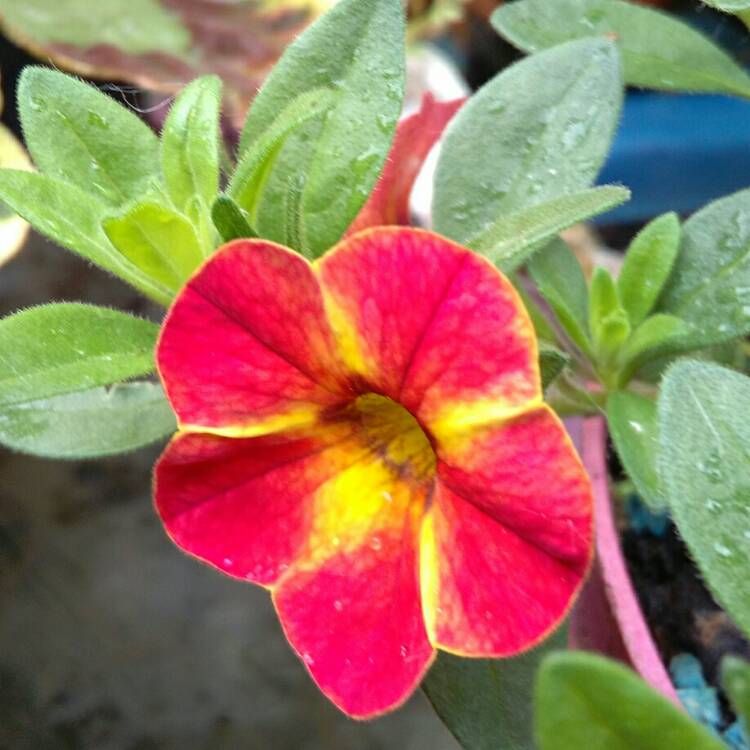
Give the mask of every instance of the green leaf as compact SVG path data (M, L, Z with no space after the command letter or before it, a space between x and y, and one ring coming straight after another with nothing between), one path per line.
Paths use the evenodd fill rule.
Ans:
M622 304L627 312L633 328L638 326L652 310L669 276L678 253L680 238L680 228L679 219L675 213L667 213L653 220L640 231L629 245L618 280L618 287Z
M82 48L90 48L100 45L108 45L138 55L157 52L181 56L189 50L191 43L190 32L173 13L168 12L158 0L109 0L92 4L91 0L24 0L0 0L0 14L8 25L23 30L25 36L37 43L55 42Z
M737 13L741 11L750 9L750 0L702 0L704 3L724 12L731 13Z
M721 666L721 682L733 705L737 714L744 719L745 732L750 726L750 664L736 657L730 655L723 658Z
M35 229L65 247L118 276L161 304L168 304L172 296L167 288L151 279L123 256L111 245L101 226L101 222L107 211L106 205L72 185L50 177L31 172L12 170L0 170L0 198L16 212L32 224Z
M0 267L6 262L24 245L29 233L29 224L0 200ZM6 168L22 170L33 170L30 159L21 143L8 128L0 123L0 168ZM0 96L0 111L3 105L2 96Z
M132 199L140 199L152 178L157 174L159 159L158 139L148 126L133 113L90 85L55 70L33 66L23 69L18 88L18 106L26 144L37 166L44 174L61 179L95 195L111 205L118 206Z
M543 390L546 391L549 386L562 372L571 360L570 356L563 352L553 347L544 346L540 347L539 356L539 360Z
M165 121L161 136L161 162L166 188L170 198L179 211L186 213L196 197L207 211L219 192L219 163L220 117L222 82L217 76L205 76L195 80L184 88L173 104Z
M658 435L658 420L656 403L635 393L614 392L609 395L607 402L607 417L609 432L619 457L628 476L633 482L638 493L651 509L658 511L664 509L665 501L661 491L657 469Z
M433 217L436 230L459 242L466 242L497 223L500 218L530 206L546 202L588 187L598 172L608 151L618 119L622 97L619 59L613 44L604 39L589 39L570 43L520 61L503 71L475 94L450 123L441 150L436 172Z
M510 277L519 295L534 326L535 332L541 347L542 341L552 344L558 341L558 337L556 332L536 301L530 295L520 280L515 276L511 274Z
M662 314L656 314L646 319L632 334L623 346L619 356L623 367L621 379L622 384L627 383L636 372L649 361L671 354L689 350L693 348L691 344L691 327L680 319L670 315Z
M582 652L568 652L550 655L541 666L535 690L535 714L536 732L540 750L692 750L726 750L726 746L686 713L647 685L633 671L618 663L593 654Z
M135 382L77 392L30 401L3 408L0 414L0 443L17 450L45 457L74 459L97 457L130 451L166 437L176 429L175 417L160 385L148 382Z
M224 242L229 242L235 239L257 237L241 210L232 199L225 195L220 195L214 203L212 210L212 218L216 228Z
M592 333L597 364L606 385L610 387L615 383L616 374L612 371L617 368L612 363L618 356L629 336L631 331L626 312L620 308L600 319L597 326Z
M0 320L0 442L11 448L43 456L73 458L103 455L125 451L156 440L175 429L174 417L160 387L151 383L119 384L110 389L101 387L121 380L146 374L154 370L154 348L159 328L154 324L113 310L80 304L65 303L32 308Z
M491 21L499 33L524 51L535 52L575 39L603 34L615 39L622 56L625 80L628 84L662 90L720 92L750 96L750 78L731 57L707 38L673 16L621 0L555 0L554 4L545 0L519 0L505 5L494 13Z
M598 267L593 270L590 286L589 301L589 329L593 334L607 316L621 309L618 289L610 273L604 267Z
M696 346L706 346L721 343L750 333L750 188L710 203L691 217L683 226L681 246L670 277L658 305L659 310L681 318L693 326L692 342Z
M533 257L528 266L529 272L540 293L551 307L563 328L578 348L590 358L593 356L588 330L588 292L584 275L575 256L562 240L556 240Z
M104 231L111 242L120 253L150 277L174 293L180 288L199 266L204 258L201 246L192 224L181 215L170 209L154 203L142 203L129 208L120 216L107 219L103 222Z
M684 361L674 365L667 373L663 381L659 403L660 440L659 471L665 496L678 529L710 590L743 631L750 635L750 599L747 594L747 572L750 567L750 419L750 378L714 364Z
M562 627L536 649L516 657L501 660L460 658L442 651L421 685L437 713L465 750L534 750L531 708L534 675L542 658L553 650L566 648L567 628Z
M30 308L0 320L0 408L95 387L146 374L154 370L154 349L159 329L156 324L113 310L84 304L60 303Z
M599 267L594 270L591 280L589 296L589 326L597 361L604 369L604 375L608 373L611 361L616 357L630 334L631 329L627 314L621 306L617 286L612 277L606 269Z
M405 60L404 43L405 36L403 12L400 0L341 0L322 16L290 46L273 70L252 105L241 137L241 152L243 156L251 145L260 139L279 114L300 95L313 89L328 88L335 90L335 99L325 118L318 118L288 140L278 158L258 209L259 222L255 227L261 236L284 242L289 235L285 198L290 184L303 186L300 204L302 238L311 255L318 255L338 241L356 215L373 188L388 152L402 104Z
M600 186L564 196L505 215L489 228L467 242L467 246L487 257L508 274L527 261L536 250L560 231L574 224L588 219L628 200L631 194L627 189L617 186Z
M244 211L253 225L257 225L259 218L257 214L259 203L281 150L290 135L301 128L304 124L330 110L336 99L334 91L329 88L318 88L300 94L284 109L260 137L246 149L231 179L227 192ZM295 247L287 241L292 230L288 228L284 240L288 246Z

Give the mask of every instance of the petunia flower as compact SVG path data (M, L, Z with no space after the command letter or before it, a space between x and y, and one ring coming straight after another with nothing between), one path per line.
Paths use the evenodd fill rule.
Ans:
M186 285L171 308L158 345L158 368L179 421L179 430L155 468L155 504L171 539L186 552L230 575L268 588L286 636L323 692L341 709L353 717L371 717L400 705L420 682L438 649L473 657L504 657L526 650L544 638L564 617L588 569L592 545L592 505L589 481L559 419L542 400L536 342L528 315L511 283L485 259L437 235L422 230L392 227L367 230L346 239L313 264L284 247L262 240L237 240L220 249Z

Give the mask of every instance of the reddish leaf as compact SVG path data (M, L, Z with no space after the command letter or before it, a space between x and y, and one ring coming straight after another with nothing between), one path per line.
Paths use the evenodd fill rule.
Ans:
M164 9L174 14L191 35L190 47L181 55L164 51L133 53L107 42L85 47L59 41L47 41L33 37L31 30L4 21L4 30L7 36L36 56L87 77L127 81L143 88L172 95L194 78L207 73L217 73L225 83L227 113L236 126L241 124L248 106L269 71L286 47L318 14L322 3L273 3L254 0L235 4L224 0L157 0ZM65 6L60 3L60 25L66 24ZM96 13L97 3L91 3L91 12ZM48 13L47 3L41 3L41 9ZM35 4L41 0L23 0Z

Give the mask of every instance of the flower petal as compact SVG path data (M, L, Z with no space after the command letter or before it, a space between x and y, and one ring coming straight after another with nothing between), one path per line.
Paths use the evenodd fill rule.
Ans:
M168 446L155 468L155 503L168 534L180 548L228 574L264 585L271 585L306 546L312 523L315 489L362 456L362 448L348 425L333 425L327 428L318 428L314 435L274 435L252 438L230 438L198 433L180 433Z
M286 635L323 692L343 711L358 718L372 717L402 703L419 684L435 653L426 635L419 592L417 555L419 528L429 484L409 484L397 478L376 454L333 478L318 494L318 510L309 547L274 589L274 601Z
M423 527L420 565L425 617L431 640L439 648L471 656L505 656L532 647L563 619L586 574L592 554L592 500L589 480L559 420L547 406L542 407L498 426L488 427L438 447L438 480L434 500Z
M424 97L419 111L401 121L398 125L387 162L372 193L349 229L347 235L375 226L390 225L406 225L410 224L409 201L414 182L431 149L439 139L446 125L466 99L437 102L429 92Z
M347 387L335 350L333 337L324 313L320 287L307 260L280 246L261 240L239 240L222 247L186 285L169 312L157 349L158 366L168 395L183 428L210 431L230 436L249 436L263 434L313 422L324 408L342 401Z
M532 406L542 398L533 326L513 285L485 259L438 235L421 230L388 227L372 229L345 240L317 262L332 325L337 332L347 364L363 379L367 387L403 403L436 437L471 424L486 422Z

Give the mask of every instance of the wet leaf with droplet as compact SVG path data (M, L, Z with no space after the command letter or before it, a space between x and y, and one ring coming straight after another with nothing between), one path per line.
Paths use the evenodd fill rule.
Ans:
M682 240L671 274L657 306L658 310L678 317L691 324L690 344L694 346L710 346L750 333L750 190L746 189L710 203L687 220L683 226Z
M5 318L0 325L0 444L35 454L56 457L82 457L121 452L155 440L174 429L174 417L160 387L152 383L120 383L127 379L148 374L154 370L154 348L158 332L156 324L113 310L83 304L61 303L31 308Z
M684 361L673 366L664 378L659 403L659 469L664 495L676 524L710 590L746 634L750 634L750 598L747 594L747 571L750 566L750 392L750 378L714 364Z
M724 51L701 33L672 15L621 0L522 0L504 5L493 14L492 23L501 35L525 51L533 52L581 37L605 36L615 40L622 55L626 83L633 85L665 90L721 92L750 97L750 76Z
M305 123L285 140L266 180L256 208L251 210L241 198L229 190L242 209L251 211L250 222L261 236L304 250L309 256L318 256L340 239L366 201L378 177L389 150L402 104L404 85L405 31L401 0L341 0L288 48L252 104L240 140L241 166L249 152L262 141L282 113L313 90L333 92L324 113Z
M622 96L622 86L619 59L613 44L605 39L588 39L568 43L523 60L504 70L476 93L454 118L447 129L436 172L433 211L435 229L459 242L465 242L487 230L503 217L525 208L556 199L587 188L595 177L607 153L618 119Z
M665 502L661 491L657 469L658 433L657 408L655 402L634 393L614 392L609 395L607 402L607 419L609 431L618 455L628 476L635 486L640 496L652 510L659 511L664 510Z

